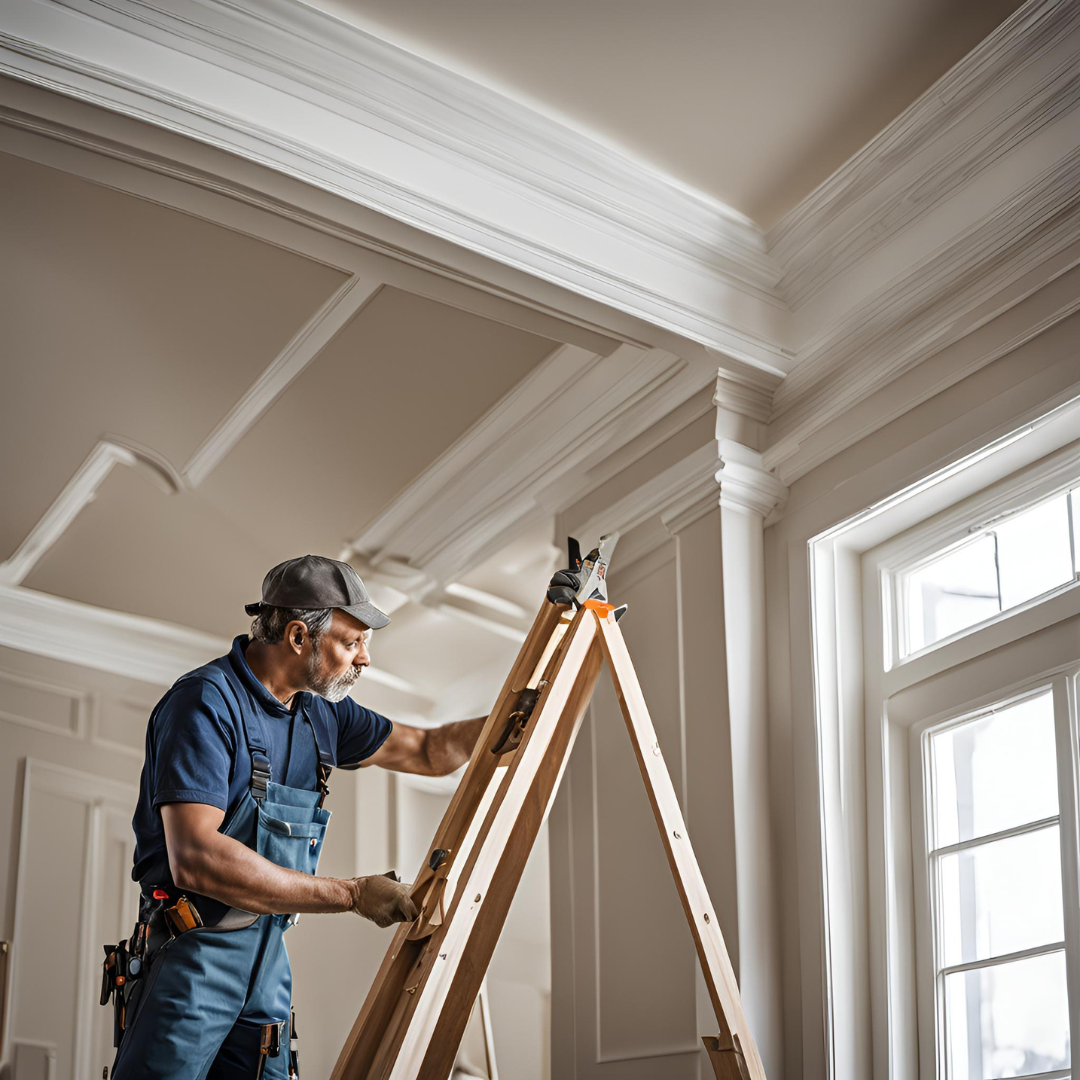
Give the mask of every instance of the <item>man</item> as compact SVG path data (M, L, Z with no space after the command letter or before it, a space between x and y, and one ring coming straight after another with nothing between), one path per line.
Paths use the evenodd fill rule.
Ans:
M156 706L148 724L145 762L133 825L137 839L133 877L141 884L140 923L128 944L125 984L120 989L122 1036L112 1075L118 1079L188 1080L289 1077L291 973L282 935L300 912L353 912L383 927L417 917L407 886L388 876L337 879L314 876L329 812L321 807L330 769L373 765L426 775L446 775L468 760L485 720L467 720L428 730L397 724L349 699L347 693L369 663L367 640L391 620L372 603L358 574L345 562L309 555L274 566L263 581L262 600L246 609L255 618L249 635L236 638L230 653L179 679Z

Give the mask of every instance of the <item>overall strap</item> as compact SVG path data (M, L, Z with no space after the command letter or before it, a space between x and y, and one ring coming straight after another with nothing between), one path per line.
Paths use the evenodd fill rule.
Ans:
M252 779L251 788L252 798L259 802L267 798L267 786L270 782L272 771L270 764L270 756L267 752L267 742L266 731L258 714L257 703L248 689L247 696L253 707L251 711L246 710L238 701L240 721L244 729L244 736L247 740L247 750L252 756Z
M321 808L329 792L328 782L332 769L336 761L330 750L330 732L324 728L323 732L325 739L321 742L319 736L316 723L310 714L305 701L302 707L303 716L311 730L316 750L318 760L317 771L317 789L321 795L317 805Z
M250 690L244 686L243 691L251 705L251 710L245 709L237 690L230 680L220 676L211 678L212 683L219 689L225 698L233 701L248 744L252 768L250 791L252 797L261 802L266 798L267 784L271 781L272 773L271 764L268 754L264 725L258 715L258 705Z
M251 770L250 793L256 801L261 802L265 800L267 792L267 786L272 777L272 768L268 753L264 727L261 719L254 710L249 713L241 707L240 714L251 757Z

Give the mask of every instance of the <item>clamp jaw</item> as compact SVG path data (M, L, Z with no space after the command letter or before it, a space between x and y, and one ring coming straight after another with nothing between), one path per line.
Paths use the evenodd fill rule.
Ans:
M557 572L550 581L547 597L551 603L570 605L580 608L586 601L592 599L607 603L607 569L620 534L616 532L601 537L599 544L582 560L579 542L574 538L568 538L568 567Z

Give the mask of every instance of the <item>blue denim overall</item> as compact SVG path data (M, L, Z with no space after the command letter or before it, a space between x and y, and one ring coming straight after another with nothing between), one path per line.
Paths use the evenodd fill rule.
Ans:
M165 941L156 951L130 1002L125 1033L111 1075L118 1080L235 1080L245 1077L284 1080L288 1077L291 969L282 934L296 918L289 915L253 915L193 896L206 924ZM302 715L312 732L319 760L319 791L273 784L262 722L256 715L243 721L253 771L248 791L221 828L224 834L236 839L277 865L314 875L330 813L321 806L332 759L321 743L306 708ZM274 1058L259 1055L262 1026L282 1023L281 1052ZM205 915L208 910L222 916L212 920Z

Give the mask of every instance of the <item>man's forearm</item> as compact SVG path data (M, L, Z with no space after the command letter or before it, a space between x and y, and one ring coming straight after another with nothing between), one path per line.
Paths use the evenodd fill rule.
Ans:
M172 868L177 887L212 897L237 908L259 914L315 912L344 912L354 909L356 886L353 881L313 876L278 866L231 837L216 833L212 841L193 846Z
M437 775L447 775L468 761L486 722L487 717L472 719L446 724L428 731L425 746L425 753L432 772Z

